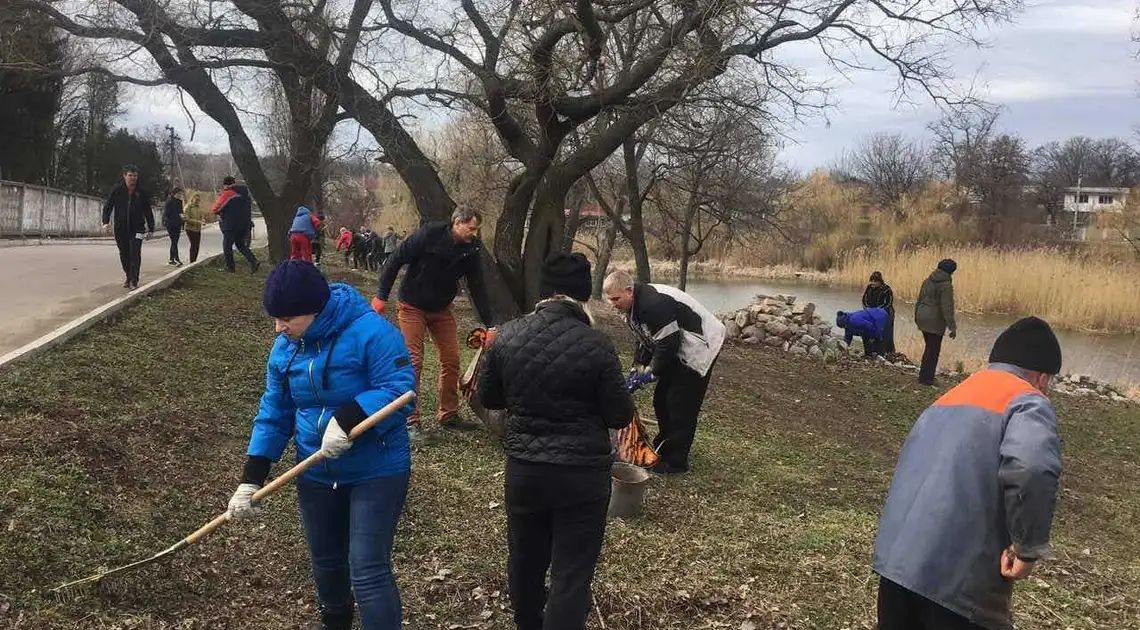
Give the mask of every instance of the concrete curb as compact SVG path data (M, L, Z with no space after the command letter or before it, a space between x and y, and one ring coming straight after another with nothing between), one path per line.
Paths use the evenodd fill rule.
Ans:
M157 279L146 284L133 291L91 311L84 315L27 344L0 357L0 369L20 360L31 357L43 351L66 342L96 324L136 304L148 295L169 287L183 274L200 266L209 264L223 255L219 253L206 256L193 263L178 268Z

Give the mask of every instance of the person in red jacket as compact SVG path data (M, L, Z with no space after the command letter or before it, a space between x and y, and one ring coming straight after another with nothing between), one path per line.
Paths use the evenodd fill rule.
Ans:
M336 245L337 251L343 251L345 266L348 267L350 261L352 241L352 234L347 228L343 227L340 230Z

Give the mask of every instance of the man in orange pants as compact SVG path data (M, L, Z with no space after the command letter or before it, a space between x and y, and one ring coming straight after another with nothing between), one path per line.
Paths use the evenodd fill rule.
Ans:
M482 219L478 213L464 206L455 209L450 222L430 223L422 227L400 244L387 260L380 275L378 293L372 303L376 313L383 313L396 277L403 266L408 267L399 291L397 318L414 366L418 392L423 362L425 335L430 334L439 354L440 372L437 388L437 419L443 428L470 429L478 426L460 417L458 389L460 354L457 326L452 305L457 293L459 279L466 278L469 291L480 320L487 326L492 326L493 314L483 281L480 260L482 244L477 235ZM419 403L417 398L416 408L408 421L409 436L414 445L423 445L424 438L420 423Z

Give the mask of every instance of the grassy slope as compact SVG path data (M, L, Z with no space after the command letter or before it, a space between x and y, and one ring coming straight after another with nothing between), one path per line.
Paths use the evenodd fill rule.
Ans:
M307 558L291 488L270 502L261 521L249 526L230 525L168 562L57 597L42 588L143 557L176 541L223 508L237 479L272 337L271 324L260 310L260 278L225 275L215 266L191 272L177 288L145 300L116 323L97 327L72 343L0 372L0 624L17 628L295 628L315 615ZM825 366L760 348L729 348L718 364L694 454L695 473L683 478L654 481L643 521L611 523L594 592L607 629L738 628L749 617L761 628L871 628L875 585L868 566L876 519L899 446L912 420L933 397L906 376L859 365ZM1055 537L1056 560L1017 591L1017 613L1021 628L1129 628L1140 615L1140 570L1134 559L1140 536L1140 502L1134 481L1140 477L1140 409L1065 398L1057 401L1065 439L1066 469ZM505 521L501 503L502 456L487 435L449 435L415 457L412 491L397 543L396 564L409 628L512 628L505 601ZM616 325L612 330L626 350L630 340ZM461 333L474 325L464 307ZM435 404L429 387L422 394L429 411Z

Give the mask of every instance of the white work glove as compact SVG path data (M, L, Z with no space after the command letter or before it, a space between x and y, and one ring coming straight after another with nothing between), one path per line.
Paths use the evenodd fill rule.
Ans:
M260 489L259 485L247 483L242 483L238 487L229 502L227 511L232 521L239 521L255 517L260 513L260 507L253 505L252 500L253 495Z
M321 451L327 459L334 459L338 458L352 446L352 442L340 426L335 417L330 419L322 438Z

